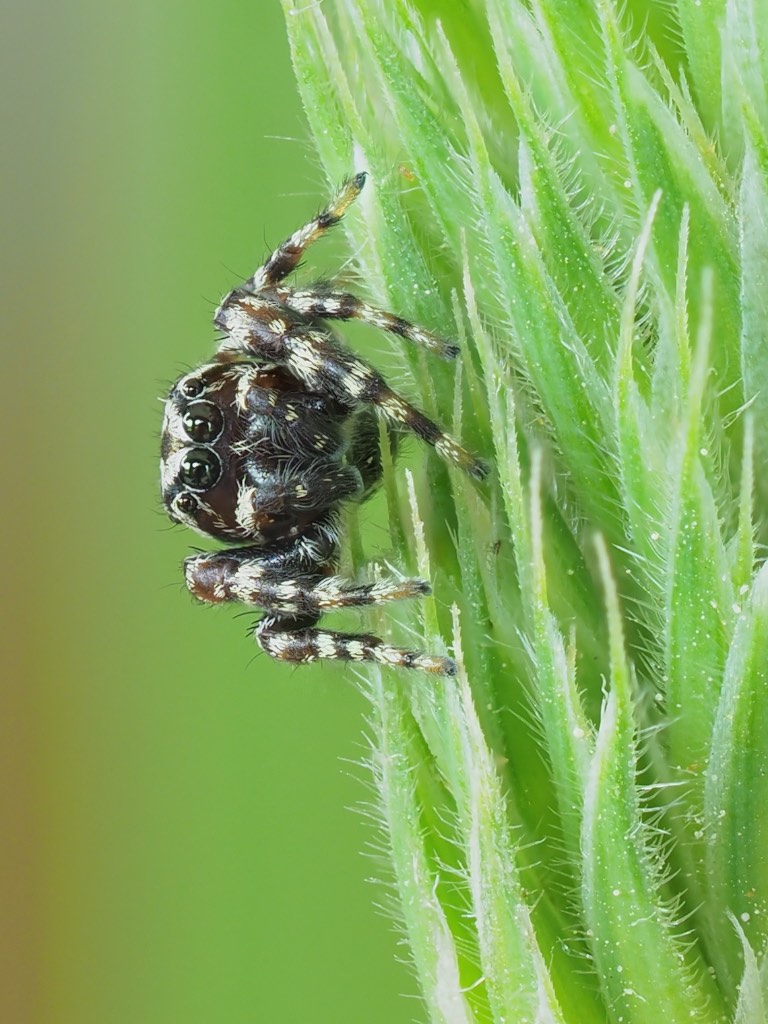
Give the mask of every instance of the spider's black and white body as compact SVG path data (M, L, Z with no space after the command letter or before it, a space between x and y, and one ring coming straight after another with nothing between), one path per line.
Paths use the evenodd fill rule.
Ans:
M388 579L360 585L338 577L340 509L344 502L362 500L380 480L381 468L377 414L385 420L395 442L398 430L411 429L449 462L478 478L484 474L483 464L390 388L380 374L339 342L324 321L358 319L404 337L450 359L458 351L429 332L323 283L307 290L294 290L282 282L297 266L305 249L338 221L363 188L364 173L346 182L328 208L276 249L250 280L226 295L213 320L225 336L213 361L179 378L167 398L162 435L161 487L168 516L206 535L238 546L186 559L186 586L204 602L237 601L266 611L255 632L261 647L274 658L297 663L323 658L373 662L449 674L456 670L451 659L397 649L370 635L340 633L316 628L321 615L334 608L381 603L429 593L428 584L419 579Z

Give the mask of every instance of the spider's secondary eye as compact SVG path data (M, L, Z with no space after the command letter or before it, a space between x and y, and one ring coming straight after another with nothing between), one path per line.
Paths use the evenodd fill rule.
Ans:
M217 455L209 449L203 448L194 448L188 450L181 462L179 470L179 481L186 486L195 490L206 490L212 487L218 480L221 474L221 464Z
M194 398L200 395L204 390L204 383L198 378L191 378L182 384L180 389L186 398Z
M186 493L182 493L178 498L176 504L178 510L184 514L190 515L197 509L197 499L192 494Z
M182 420L184 429L191 440L203 443L209 443L213 441L221 434L224 424L223 416L218 407L207 402L197 402L192 404L186 409Z

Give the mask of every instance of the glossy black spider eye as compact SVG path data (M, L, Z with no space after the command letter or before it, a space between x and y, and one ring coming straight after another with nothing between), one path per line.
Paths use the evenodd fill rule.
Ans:
M180 465L178 478L180 483L192 489L203 491L209 489L217 482L221 475L221 464L217 455L209 449L203 448L191 448L185 454Z
M191 515L197 508L198 503L196 499L192 494L186 493L182 493L178 498L176 504L177 509L184 514Z
M224 424L223 416L219 408L208 402L194 402L186 409L182 421L185 432L191 440L203 443L209 443L215 440L221 434Z
M204 383L198 378L190 378L181 385L180 389L184 396L188 398L194 398L200 395L204 390Z

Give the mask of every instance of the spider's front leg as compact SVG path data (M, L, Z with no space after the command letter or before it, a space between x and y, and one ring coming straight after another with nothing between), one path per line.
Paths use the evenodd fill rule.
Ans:
M455 666L451 659L396 648L369 634L353 634L317 629L315 625L323 613L338 608L377 604L420 596L430 592L429 584L419 579L384 579L374 583L360 584L297 566L294 543L286 547L284 556L274 549L267 553L257 548L243 548L193 556L185 561L185 575L188 588L199 599L208 603L233 601L265 609L269 615L258 624L255 635L261 647L275 659L302 663L322 659L366 661L440 674L455 674Z

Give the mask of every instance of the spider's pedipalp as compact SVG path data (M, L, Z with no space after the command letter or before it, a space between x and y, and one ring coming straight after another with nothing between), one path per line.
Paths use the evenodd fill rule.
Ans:
M274 539L278 537L295 536L304 531L314 518L318 507L328 507L345 500L353 500L363 492L362 476L356 467L319 462L316 466L301 473L273 472L261 477L256 469L250 474L251 484L245 483L240 487L237 498L236 517L245 535L258 539Z

